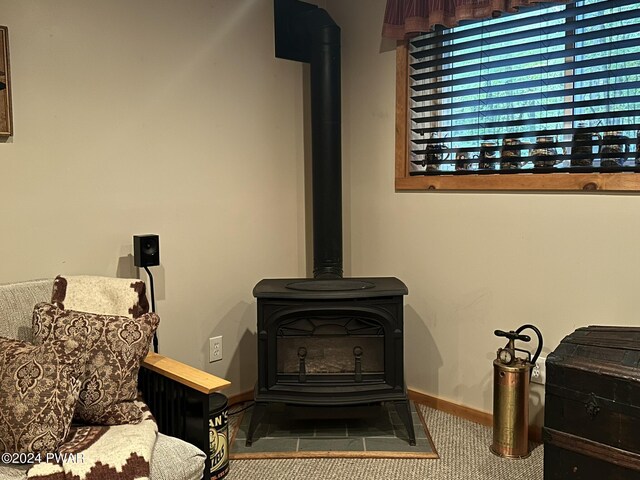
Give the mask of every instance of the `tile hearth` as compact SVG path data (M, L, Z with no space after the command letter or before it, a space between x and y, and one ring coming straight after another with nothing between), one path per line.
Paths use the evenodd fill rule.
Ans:
M391 456L427 456L437 458L431 439L415 406L411 402L411 411L417 446L409 446L406 430L400 418L392 405L385 404L381 405L350 407L330 407L316 408L288 406L281 404L270 405L264 421L260 425L254 436L254 443L250 448L245 445L247 431L249 426L250 410L244 412L236 432L232 434L231 453L232 458L246 458L246 455L257 455L277 452L284 456L302 456L316 452L335 452L336 457L342 454L365 455L374 453L382 455L387 453Z

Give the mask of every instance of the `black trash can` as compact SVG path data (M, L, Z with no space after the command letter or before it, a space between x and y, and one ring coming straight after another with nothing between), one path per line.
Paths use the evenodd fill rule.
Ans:
M209 448L211 480L223 479L229 473L229 446L228 423L228 402L225 395L218 393L212 393L209 397L209 438L210 448Z

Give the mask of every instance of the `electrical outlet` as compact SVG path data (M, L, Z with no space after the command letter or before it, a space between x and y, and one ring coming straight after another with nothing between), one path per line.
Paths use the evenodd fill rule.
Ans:
M218 337L213 337L209 339L210 354L210 363L217 361L222 360L223 356L222 355L223 351L222 350L222 336L216 336Z
M541 385L545 385L546 381L546 357L539 356L535 364L532 368L531 373L531 382L536 383Z

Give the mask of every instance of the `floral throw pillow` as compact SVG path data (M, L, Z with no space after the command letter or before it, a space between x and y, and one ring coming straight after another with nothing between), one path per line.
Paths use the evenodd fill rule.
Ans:
M74 420L87 424L102 425L113 425L139 422L143 416L141 410L134 402L137 396L137 383L140 364L147 354L150 342L159 323L159 317L154 313L148 313L134 319L127 317L105 315L67 310L63 310L52 304L41 303L35 306L33 317L33 329L34 343L38 344L66 336L76 336L86 339L85 347L88 355L85 371L81 378L82 383L76 408Z
M83 344L74 338L62 338L37 346L22 341L0 337L0 453L25 453L45 455L56 451L68 434L80 388L80 376L84 370L86 356Z

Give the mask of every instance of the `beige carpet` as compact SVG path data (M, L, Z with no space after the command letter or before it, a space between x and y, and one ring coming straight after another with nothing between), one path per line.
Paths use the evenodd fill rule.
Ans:
M231 460L228 480L249 480L314 479L337 480L353 479L370 480L377 479L386 480L543 480L543 447L540 445L533 447L531 457L521 460L510 460L497 457L489 452L491 441L491 428L486 427L419 405L440 457L439 459L397 459L329 458L299 459Z

